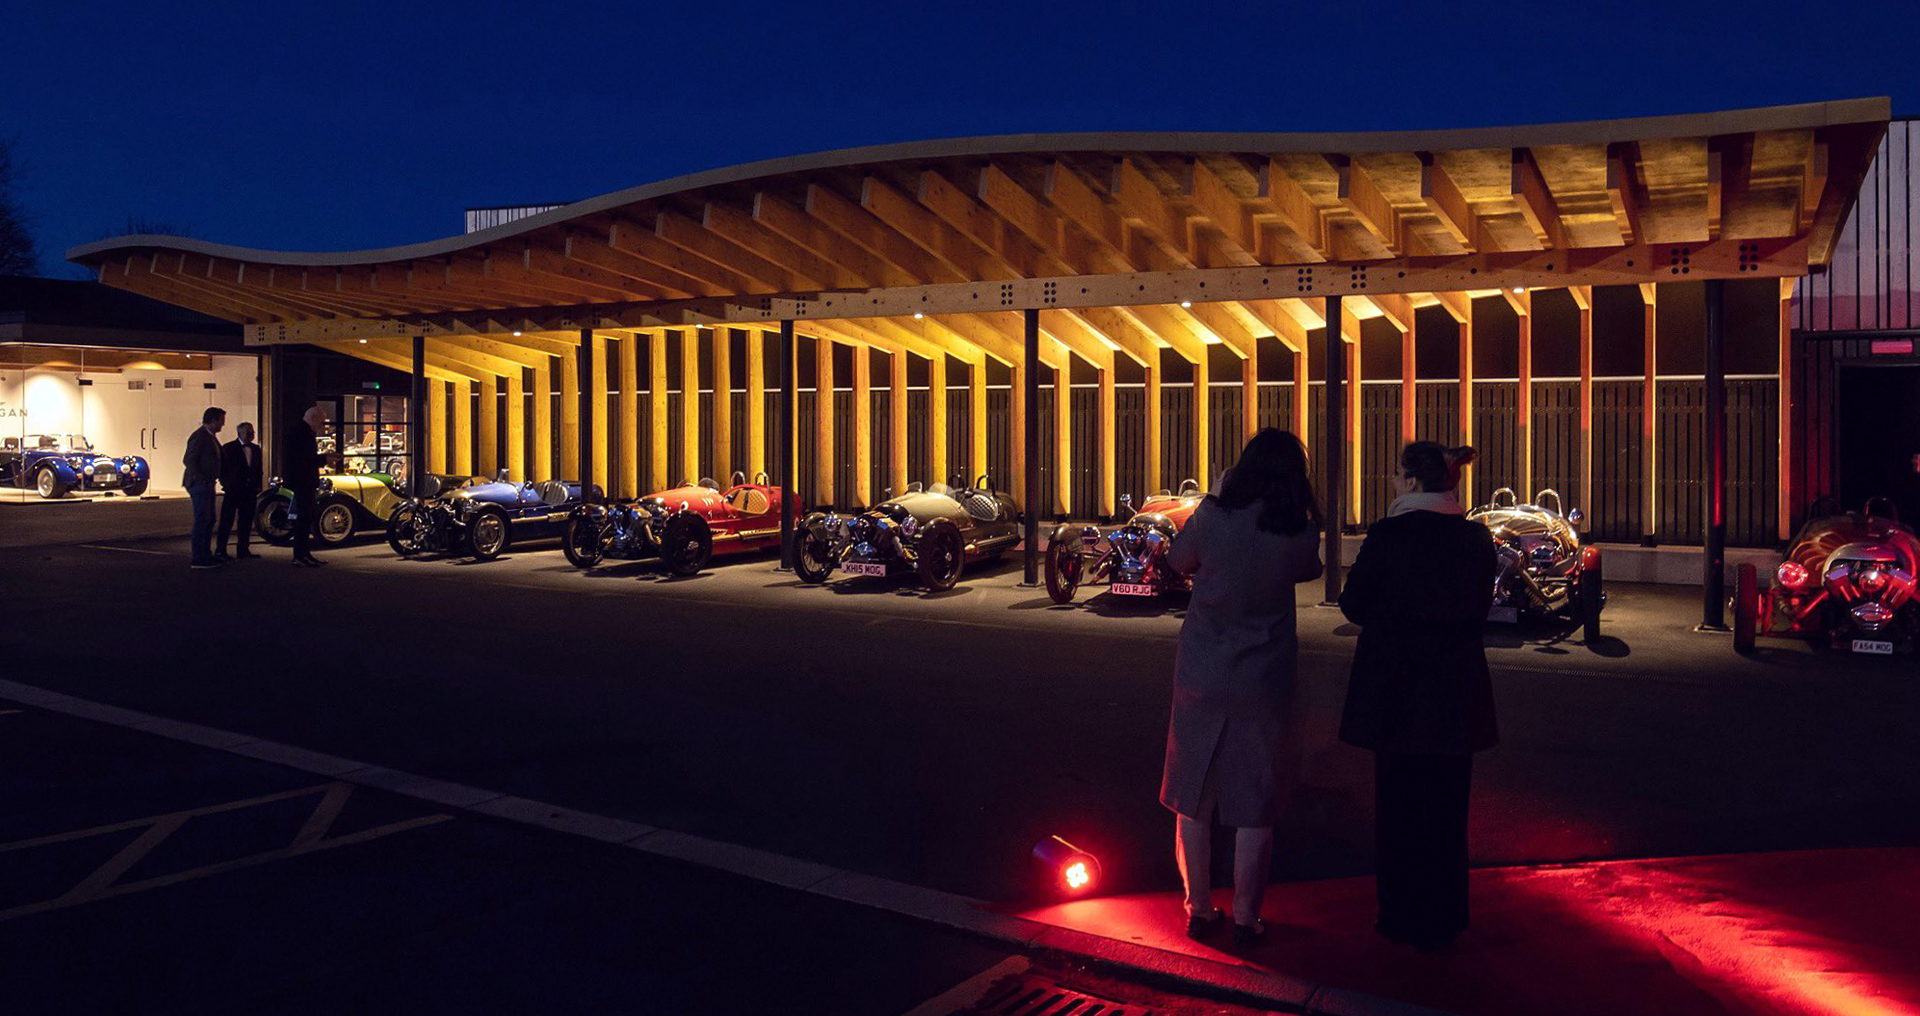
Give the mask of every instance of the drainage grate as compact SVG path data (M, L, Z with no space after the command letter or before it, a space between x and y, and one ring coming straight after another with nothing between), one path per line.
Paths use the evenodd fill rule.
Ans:
M1045 978L1030 975L1011 979L997 986L970 1007L956 1011L954 1015L1003 1016L1153 1016L1155 1009L1088 994L1065 987Z

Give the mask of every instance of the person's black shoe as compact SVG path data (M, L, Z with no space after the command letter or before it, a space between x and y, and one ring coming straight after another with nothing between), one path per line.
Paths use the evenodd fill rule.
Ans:
M252 559L261 557L262 556L248 551L243 550L233 555L237 559Z
M1205 912L1192 912L1187 915L1186 935L1193 940L1203 940L1212 936L1223 925L1225 915L1217 908L1212 908Z
M232 559L223 551L214 553L212 560L217 563L224 564Z
M194 562L189 565L192 570L211 570L221 567L221 561L209 559L211 560Z
M1266 933L1267 929L1263 921L1256 919L1252 925L1243 925L1236 922L1233 928L1232 942L1235 948L1240 949L1250 948L1258 943Z
M295 558L293 564L300 567L320 567L322 562L310 556L309 557Z

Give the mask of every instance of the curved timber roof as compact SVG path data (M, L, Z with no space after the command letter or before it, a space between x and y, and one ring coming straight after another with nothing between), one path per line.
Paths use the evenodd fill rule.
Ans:
M1024 135L895 144L772 160L697 173L601 196L475 233L390 248L322 253L256 250L176 237L129 235L73 247L68 260L96 268L103 282L256 327L255 342L375 334L491 332L503 328L624 327L802 318L906 317L920 310L960 332L1024 306L1067 307L1112 349L1220 340L1236 346L1308 318L1271 305L1334 292L1397 294L1527 286L1667 281L1685 264L1693 278L1799 274L1825 263L1887 124L1889 100L1875 98L1715 113L1491 129L1339 134L1185 133ZM1130 312L1103 325L1092 307L1163 306L1169 313Z

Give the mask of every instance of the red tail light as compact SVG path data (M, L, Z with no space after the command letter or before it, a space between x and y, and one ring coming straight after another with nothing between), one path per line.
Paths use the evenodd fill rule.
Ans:
M1805 567L1795 561L1789 560L1782 562L1776 570L1776 580L1781 586L1796 590L1804 588L1808 583L1809 575Z

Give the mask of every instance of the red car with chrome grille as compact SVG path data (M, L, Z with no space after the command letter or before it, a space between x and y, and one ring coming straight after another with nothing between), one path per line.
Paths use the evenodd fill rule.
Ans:
M1805 637L1819 645L1859 653L1882 655L1911 650L1920 631L1920 599L1915 598L1915 575L1920 572L1920 539L1899 519L1891 500L1872 497L1858 513L1840 513L1831 499L1818 501L1767 585L1751 563L1737 568L1733 606L1736 649L1745 653L1754 647L1757 637L1772 635Z

